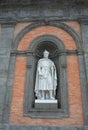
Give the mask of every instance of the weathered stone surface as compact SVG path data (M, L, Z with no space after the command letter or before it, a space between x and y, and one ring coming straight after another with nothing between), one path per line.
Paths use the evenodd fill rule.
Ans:
M29 21L40 21L38 20L45 22L57 20L76 20L80 21L82 19L87 19L88 17L88 1L86 0L53 0L43 0L22 0L18 2L18 0L10 0L6 1L2 0L1 2L0 0L0 23L4 23L2 26L2 31L0 39L0 122L2 119L3 113L3 109L4 111L5 119L3 120L3 124L8 119L10 103L11 99L9 99L9 95L11 95L12 89L13 77L15 60L11 60L12 63L11 64L10 68L9 68L10 52L11 45L13 37L13 34L14 28L10 26L11 21L12 22ZM86 88L86 81L88 78L88 42L88 28L87 21L85 25L82 25L82 33L83 43L84 57L79 56L80 71L81 77L82 92L84 96L81 98L83 98L84 116L86 124L88 125L88 105L87 101L88 97L87 92L88 88ZM15 126L3 125L5 126L0 125L0 130L39 130L37 129L42 130L88 130L88 127L62 127L38 126L21 126L13 125ZM4 109L4 106L5 96L7 97L6 101L6 105ZM7 82L8 71L8 67L9 69L9 77ZM8 87L8 93L6 93L6 87ZM85 73L86 71L86 75Z
M2 118L4 109L4 104L6 93L7 82L8 72L9 63L10 57L10 53L11 45L13 37L13 29L14 31L13 27L9 26L8 27L8 23L7 25L3 26L5 25L2 25L2 29L0 37L0 122L2 122Z
M36 126L22 125L0 125L0 130L88 130L88 126L72 126L74 127L68 126L63 127L59 126Z
M74 19L79 20L77 19L83 18L88 16L88 4L87 0L61 0L53 0L55 1L47 0L29 0L30 1L26 0L27 1L21 0L23 1L13 0L14 1L8 0L10 1L0 1L0 22L4 22L9 21L7 22L16 21L29 21L34 20L32 21L45 20L59 20L63 19L65 20L70 19Z
M84 113L85 116L84 116L86 124L85 122L86 126L88 123L88 92L87 94L88 88L88 24L86 20L85 20L81 22L82 36L83 44L82 45L84 53L84 57L83 58L84 64L81 64L82 68L84 68L81 73L82 77L84 72L86 76L85 77L85 83L83 81L81 84L85 84L86 83L86 89L85 87L82 89L83 94L84 92L85 94L83 96L83 101L84 99L83 103ZM85 86L85 85L82 85L84 86Z

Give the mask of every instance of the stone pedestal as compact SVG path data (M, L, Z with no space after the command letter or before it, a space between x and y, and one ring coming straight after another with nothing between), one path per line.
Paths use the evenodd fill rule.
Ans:
M35 108L40 109L57 109L58 105L57 104L57 100L49 100L45 99L47 100L35 100Z

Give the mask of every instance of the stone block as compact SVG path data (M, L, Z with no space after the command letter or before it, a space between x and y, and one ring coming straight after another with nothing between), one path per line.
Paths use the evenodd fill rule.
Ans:
M49 110L50 109L54 109L54 110L58 108L57 101L58 100L35 100L35 108L38 109L45 109Z

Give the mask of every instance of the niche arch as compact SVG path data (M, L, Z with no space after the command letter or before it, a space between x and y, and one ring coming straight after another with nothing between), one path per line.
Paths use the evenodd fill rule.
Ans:
M67 86L66 63L66 53L63 53L63 50L65 50L65 47L62 41L56 37L51 35L42 35L44 36L40 36L33 40L29 47L29 49L32 54L33 55L29 55L27 61L26 81L25 101L24 102L24 115L27 116L35 117L46 118L56 118L64 116L68 116L68 93ZM35 81L36 73L37 63L40 58L42 58L43 51L46 49L50 52L50 58L55 64L57 69L57 73L58 81L56 98L58 101L58 105L57 109L54 110L52 107L51 110L45 109L37 109L36 110L34 101L35 97L34 92Z
M33 23L25 27L25 28L21 30L22 31L18 33L20 34L18 34L13 42L12 47L12 49L17 49L19 44L19 42L21 39L25 34L33 29L43 26L51 26L63 29L64 30L67 32L68 32L69 35L72 36L76 43L76 45L79 51L80 50L82 49L82 42L78 34L69 26L65 24L66 23L52 21L46 22L40 21L42 22L37 22L39 23L35 22L37 23Z
M79 50L78 56L79 64L80 73L81 83L82 95L82 99L84 106L83 104L84 117L85 123L86 125L88 121L87 117L88 117L87 111L86 109L88 108L85 107L87 103L87 95L86 91L87 87L86 80L86 75L84 62L84 58L82 48L82 41L78 35L72 28L65 24L58 21L59 22L54 21L42 22L44 21L40 21L33 23L27 26L23 29L21 31L17 36L14 41L13 40L12 47L11 56L9 69L8 80L11 80L10 87L8 82L7 87L8 88L8 86L11 90L10 92L9 89L7 89L7 96L6 96L7 98L5 99L6 101L5 105L7 109L7 105L8 105L8 109L5 110L3 118L3 120L7 122L9 121L9 117L10 107L12 95L13 83L15 68L16 58L17 52L16 52L14 56L13 55L13 50L17 51L17 47L18 47L19 43L19 42L25 34L35 28L42 26L48 26L46 25L54 26L58 28L61 28L67 32L73 37L76 42L77 48L77 50ZM31 116L35 115L31 113L39 114L34 111L34 112L30 110L30 113L28 109L28 104L26 104L30 102L26 101L24 104L24 116L29 116L33 115ZM66 111L65 113L65 109L63 112L63 108L60 112L59 110L55 115L55 111L54 113L55 117L55 118L64 116L68 116L69 112L68 111L68 104L65 108L67 107ZM25 100L27 99L28 101L27 95L25 95ZM65 66L64 64L63 67ZM12 74L11 76L9 75ZM53 113L51 114L53 115ZM53 117L54 117L54 116L51 116ZM63 61L62 62L63 64Z

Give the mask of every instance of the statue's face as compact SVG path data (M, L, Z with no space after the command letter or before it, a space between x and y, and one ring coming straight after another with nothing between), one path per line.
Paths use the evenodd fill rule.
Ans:
M50 53L44 53L44 57L47 58L48 58L49 54Z

